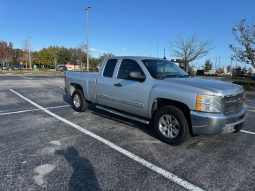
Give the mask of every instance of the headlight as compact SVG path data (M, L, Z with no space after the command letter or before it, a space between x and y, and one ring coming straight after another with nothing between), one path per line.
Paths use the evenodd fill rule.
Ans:
M217 113L221 113L222 111L222 105L221 103L222 97L218 96L204 95L197 95L196 102L196 110L199 111L208 112Z

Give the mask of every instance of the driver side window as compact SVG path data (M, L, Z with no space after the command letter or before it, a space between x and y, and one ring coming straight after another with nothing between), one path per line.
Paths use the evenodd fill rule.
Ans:
M117 78L122 79L130 80L129 79L129 73L134 71L141 72L143 74L144 74L143 70L141 68L138 63L134 60L130 59L123 59L120 66Z

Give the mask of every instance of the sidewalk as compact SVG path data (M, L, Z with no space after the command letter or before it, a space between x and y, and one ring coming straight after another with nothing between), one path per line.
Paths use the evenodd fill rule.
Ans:
M0 77L3 76L21 76L19 75L26 76L58 76L62 77L60 76L65 76L65 73L64 72L60 73L52 72L53 73L49 72L31 72L19 73L8 72L1 74L0 72Z

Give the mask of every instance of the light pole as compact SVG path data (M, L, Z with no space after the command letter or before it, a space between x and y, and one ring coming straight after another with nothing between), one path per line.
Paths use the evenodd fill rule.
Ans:
M92 7L88 6L89 7L85 8L86 14L86 36L87 44L86 42L87 46L87 71L89 71L89 22L88 24L89 20L89 9Z
M163 59L166 59L165 52L165 48L162 50L164 51L164 55Z
M157 59L158 57L158 40L157 42Z

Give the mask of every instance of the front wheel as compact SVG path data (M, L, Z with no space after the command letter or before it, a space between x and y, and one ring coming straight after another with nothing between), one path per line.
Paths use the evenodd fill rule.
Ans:
M157 134L162 141L167 143L171 145L179 145L183 143L187 138L189 135L189 128L187 120L185 116L182 111L178 108L173 106L165 106L156 111L156 112L154 116L153 123L153 125L157 133Z
M74 110L78 112L82 112L86 110L88 108L88 104L85 99L83 95L83 94L82 90L78 89L77 89L73 92L72 97L72 103Z

